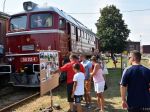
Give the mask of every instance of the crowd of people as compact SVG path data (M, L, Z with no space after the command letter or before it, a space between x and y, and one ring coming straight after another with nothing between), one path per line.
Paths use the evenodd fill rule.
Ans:
M86 104L85 107L88 109L90 109L92 105L91 104L91 83L93 80L94 86L94 87L97 97L97 106L96 110L99 110L100 112L104 112L104 99L103 94L104 90L105 82L103 75L102 68L101 64L97 61L97 57L96 56L92 56L90 60L88 59L86 55L82 54L79 55L79 56L72 54L68 57L70 61L66 63L58 70L61 72L66 72L67 74L67 101L68 99L70 110L69 108L68 112L73 112L78 111L76 112L80 112L84 111L82 110L81 101L83 100L83 96ZM66 58L65 57L65 62L66 62ZM77 108L74 108L75 107Z
M83 112L81 104L82 99L83 101L83 97L84 95L85 107L88 109L90 109L92 105L91 104L91 84L93 81L94 87L94 89L96 93L97 99L97 106L96 110L100 112L104 112L105 110L104 106L105 102L103 94L104 92L104 88L106 84L105 82L105 78L104 74L108 74L108 70L103 70L106 69L105 63L103 61L99 62L96 56L92 56L89 61L89 59L87 59L86 55L82 54L78 57L77 55L71 54L69 57L69 62L60 67L59 71L68 73L67 74L67 96L70 107L71 108L67 111L70 112L75 112L75 111L79 112ZM120 84L120 88L122 103L122 107L128 110L128 112L150 112L150 69L147 68L142 65L141 66L140 60L141 62L141 56L140 52L136 51L132 51L129 55L128 59L131 66L127 67L123 72ZM76 108L74 108L74 103L75 105Z

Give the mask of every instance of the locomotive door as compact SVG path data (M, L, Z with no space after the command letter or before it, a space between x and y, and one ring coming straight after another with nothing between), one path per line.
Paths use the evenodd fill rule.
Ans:
M72 51L71 44L71 30L70 23L67 23L67 28L68 40L68 45L69 51Z
M58 51L54 51L50 50L51 51L41 51L40 54L40 92L41 96L45 94L55 88L59 85L59 73L57 73L53 74L52 72L57 70L58 68L59 70L59 62Z

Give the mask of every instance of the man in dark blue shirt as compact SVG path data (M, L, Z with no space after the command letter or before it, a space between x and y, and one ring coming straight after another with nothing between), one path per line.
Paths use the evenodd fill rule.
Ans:
M122 76L120 89L122 101L122 107L128 109L128 112L150 112L150 69L149 69L145 67L140 64L141 59L141 55L140 52L136 51L132 51L129 56L129 62L131 65L131 66L125 69ZM127 93L127 102L126 99L126 91Z

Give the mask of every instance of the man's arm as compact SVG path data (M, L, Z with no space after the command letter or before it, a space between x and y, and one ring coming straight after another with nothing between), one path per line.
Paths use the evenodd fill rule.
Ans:
M63 72L67 72L69 69L68 68L68 64L65 64L65 65L54 71L53 70L53 74L60 72L59 73Z
M124 108L128 108L127 102L126 101L126 97L127 87L120 85L120 90L122 103L122 107Z
M120 84L120 89L122 104L123 109L124 108L128 108L128 105L126 99L127 88L129 83L129 77L128 68L130 67L125 68L125 70L123 72Z
M74 81L72 93L72 98L74 98L74 93L76 89L77 83L77 81Z
M68 63L66 64L59 68L61 69L58 69L62 72L65 72L69 70L68 66L69 68L69 64Z

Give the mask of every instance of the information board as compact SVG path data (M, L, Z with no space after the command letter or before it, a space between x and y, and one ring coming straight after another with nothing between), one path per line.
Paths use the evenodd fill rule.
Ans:
M39 55L40 59L40 94L43 95L50 91L51 90L55 88L59 85L59 73L57 73L53 74L53 72L57 70L58 68L59 70L59 56L58 51L55 51L52 50L48 51L41 51Z

